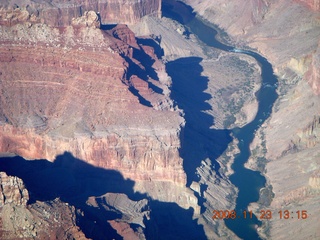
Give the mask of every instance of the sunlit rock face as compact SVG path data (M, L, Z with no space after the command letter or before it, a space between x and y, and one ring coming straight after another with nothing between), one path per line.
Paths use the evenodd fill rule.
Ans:
M43 1L28 0L20 1L14 1L4 0L0 4L5 7L22 8L26 11L24 15L26 18L28 13L32 18L39 17L42 23L57 27L69 26L73 18L81 17L85 11L94 11L98 13L102 23L105 24L113 24L117 23L132 24L136 23L142 17L148 15L160 17L161 15L161 0L101 0L96 1L92 0L74 0L70 1L64 0L57 0L51 1L47 0ZM8 21L15 21L16 19L12 18Z
M35 16L22 7L13 9L9 8L1 8L1 54L0 61L1 69L0 152L13 153L31 159L42 158L52 160L59 154L68 151L78 158L100 167L120 170L125 176L138 180L163 180L184 185L185 177L182 167L182 161L179 155L181 126L185 123L179 111L175 111L169 98L170 81L164 71L164 66L154 53L153 46L138 44L132 31L126 25L120 25L109 30L99 30L100 23L98 14L92 11L82 13L81 17L72 19L71 25L62 28L53 27L46 24L41 15ZM149 39L156 44L155 40Z
M17 205L26 206L26 204L29 199L29 194L23 183L20 178L7 176L7 174L3 172L0 172L0 187L1 185L0 192L0 207L2 207L6 204L12 204Z

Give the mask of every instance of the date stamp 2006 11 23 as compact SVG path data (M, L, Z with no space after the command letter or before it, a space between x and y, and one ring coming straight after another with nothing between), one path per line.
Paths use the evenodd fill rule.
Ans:
M270 210L260 210L259 214L256 217L261 220L267 220L276 217L279 219L299 219L303 220L308 218L308 214L306 210L288 211L290 210L281 210L276 213L272 213L272 211ZM238 213L234 210L213 210L213 214L212 219L241 219L252 219L253 215L252 211L250 211L244 210L243 212L239 213Z

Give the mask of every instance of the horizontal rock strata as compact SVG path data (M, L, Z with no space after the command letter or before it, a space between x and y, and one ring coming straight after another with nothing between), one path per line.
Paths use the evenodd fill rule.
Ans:
M94 1L92 0L52 1L47 0L43 1L27 0L18 2L18 4L14 3L15 2L5 0L1 2L0 7L3 6L3 8L10 9L10 11L6 11L6 18L1 21L10 24L30 18L34 20L37 19L43 23L57 27L62 27L70 25L73 19L76 18L81 17L85 11L94 11L99 13L99 17L103 24L115 24L117 23L132 24L136 23L142 16L151 15L161 17L161 0L141 0L137 1L129 0L102 0ZM23 14L18 17L16 13L19 8L23 9Z
M168 79L165 74L160 74L165 68L153 53L152 47L137 44L134 34L124 25L105 31L98 29L96 14L88 11L82 18L73 20L73 25L63 28L51 27L45 24L27 21L10 26L1 26L0 69L1 69L0 152L13 153L29 159L45 159L54 160L57 155L67 151L78 158L100 167L119 170L124 176L139 180L161 180L170 181L184 185L185 175L182 168L182 161L179 156L180 134L184 121L179 112L173 110L171 101L168 97ZM141 55L150 59L150 70L141 64ZM154 79L148 75L148 71L152 72ZM161 77L157 79L157 71Z

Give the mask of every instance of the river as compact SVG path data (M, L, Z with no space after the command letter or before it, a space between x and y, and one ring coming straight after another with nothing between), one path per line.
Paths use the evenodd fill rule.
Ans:
M261 72L262 82L260 90L255 94L258 101L258 111L256 116L253 121L241 128L232 129L233 136L239 140L238 146L240 153L236 155L232 167L234 172L230 177L230 181L238 188L239 192L237 197L235 210L239 218L225 220L225 225L239 237L243 239L259 239L256 227L262 224L254 215L250 218L248 213L245 220L243 216L243 211L248 211L248 205L253 202L258 202L260 189L265 186L266 181L259 171L253 171L244 167L244 165L250 156L250 151L249 147L255 135L256 130L267 120L271 113L274 104L278 96L276 91L277 87L277 79L273 72L272 66L267 59L255 52L246 50L238 49L235 47L226 45L220 42L216 39L217 31L212 27L205 24L192 13L192 9L188 6L172 8L171 4L163 4L163 12L164 16L169 17L182 23L206 45L212 47L225 51L248 55L256 59L261 68Z

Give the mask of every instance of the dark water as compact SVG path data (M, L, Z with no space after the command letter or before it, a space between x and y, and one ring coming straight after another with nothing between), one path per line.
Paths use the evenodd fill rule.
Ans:
M270 115L274 103L278 96L276 92L277 84L277 79L274 74L271 64L263 57L255 52L242 50L223 44L216 39L217 31L213 28L206 25L193 14L191 8L180 2L169 1L165 1L163 5L163 12L164 16L177 20L181 23L188 27L189 31L195 34L202 42L208 46L231 52L237 52L251 56L256 59L262 70L262 88L255 94L259 103L258 112L255 118L252 122L241 128L237 128L232 130L233 135L239 140L238 146L241 152L236 156L232 167L235 173L229 177L231 182L240 190L236 202L236 208L237 216L241 216L240 218L225 220L226 226L242 239L260 239L255 228L262 223L253 215L252 220L248 217L244 219L242 213L248 206L252 202L258 201L259 197L259 190L265 186L266 180L259 172L250 170L245 168L244 164L248 159L250 155L249 146L253 139L256 131ZM176 63L174 71L178 72L187 70L183 68L179 69ZM194 63L195 71L199 71L199 65ZM192 64L188 64L189 71L192 72ZM175 75L173 72L173 77L178 77Z

